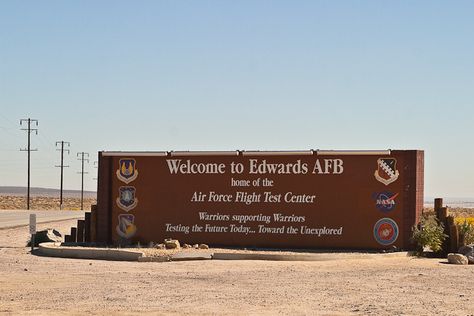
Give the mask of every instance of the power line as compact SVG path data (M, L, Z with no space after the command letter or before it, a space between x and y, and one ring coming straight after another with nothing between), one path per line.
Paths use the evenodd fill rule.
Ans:
M84 152L79 152L78 154L77 152L77 157L81 156L82 157L77 160L81 160L81 172L77 172L81 174L81 210L83 210L83 201L84 183L84 174L86 174L89 172L84 172L84 162L85 160L88 164L89 163L89 159L87 158L85 158L85 156L89 157L89 154Z
M31 209L30 208L30 157L31 151L37 151L37 149L31 149L30 146L31 142L30 141L31 132L34 131L38 136L38 129L36 128L31 129L31 123L35 123L36 126L38 126L38 121L39 120L27 118L29 119L20 119L20 126L23 126L24 121L26 123L27 121L27 128L22 128L21 130L27 131L28 139L28 145L27 149L20 149L20 151L27 151L28 153L28 167L27 194L27 210Z
M57 141L55 145L58 146L60 143L61 147L61 148L55 150L61 151L61 161L59 166L56 165L55 167L60 167L60 210L62 210L63 200L63 168L66 167L70 167L68 166L64 166L64 154L65 150L69 155L70 151L69 149L64 149L64 145L66 144L69 148L70 144L69 142L61 141Z

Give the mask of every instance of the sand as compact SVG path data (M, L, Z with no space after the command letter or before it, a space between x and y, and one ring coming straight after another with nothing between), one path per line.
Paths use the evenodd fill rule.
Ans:
M28 227L0 230L0 314L58 315L63 314L135 314L139 313L205 315L215 314L234 315L272 315L276 314L289 315L464 315L474 315L474 295L472 289L474 277L474 265L462 266L448 265L444 259L423 259L408 257L371 256L366 258L305 262L249 261L203 261L159 263L117 262L42 257L29 254L29 249L24 247L28 237ZM39 228L54 227L66 233L75 220L46 224L38 224Z
M39 210L59 210L60 201L59 197L37 196L32 196L30 199L30 209ZM17 210L26 209L26 197L22 196L14 195L8 195L0 194L0 210ZM64 197L63 200L63 210L81 210L81 202L80 198L76 197ZM91 204L96 204L96 198L85 197L83 200L83 210L91 210Z

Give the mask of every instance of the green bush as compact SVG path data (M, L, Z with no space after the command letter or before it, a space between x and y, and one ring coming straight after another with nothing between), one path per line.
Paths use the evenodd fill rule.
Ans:
M459 224L457 224L459 233L461 247L462 245L466 245L473 244L474 242L474 225L473 225L465 219L463 223Z
M418 252L422 253L425 247L429 247L433 252L438 252L442 250L442 246L443 242L448 236L444 234L444 225L437 220L435 216L431 215L432 216L423 216L420 223L413 228L412 240L416 243Z

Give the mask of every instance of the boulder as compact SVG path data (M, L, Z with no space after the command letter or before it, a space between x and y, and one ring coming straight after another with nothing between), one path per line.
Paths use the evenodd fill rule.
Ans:
M195 249L199 249L199 244L194 244L192 247Z
M166 249L178 249L180 248L180 244L178 240L170 239L166 239L164 243L166 247Z
M448 261L448 263L453 264L466 265L468 264L468 260L467 257L461 254L455 253L449 253L447 257Z
M209 246L206 244L200 244L199 247L199 249L209 249Z
M37 246L41 243L46 242L62 242L63 238L61 234L57 230L51 229L47 229L45 230L37 231L35 235L35 246ZM29 241L27 246L31 246L31 241Z
M192 247L192 246L188 244L184 243L186 244L183 244L182 248L185 249L193 248Z
M467 257L469 264L474 264L474 245L466 245L468 246L463 246L459 248L458 252L463 255Z
M166 248L165 244L161 243L162 244L156 244L155 247L157 249L166 249Z

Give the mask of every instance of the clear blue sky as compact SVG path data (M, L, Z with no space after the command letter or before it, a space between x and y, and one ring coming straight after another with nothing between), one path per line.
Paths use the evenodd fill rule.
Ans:
M474 197L474 149L473 145L474 87L474 42L472 38L474 1L90 1L59 1L0 1L0 185L26 185L26 154L17 150L26 145L26 133L19 130L18 119L30 117L39 120L39 136L32 136L32 144L40 150L32 155L32 186L59 187L59 152L55 152L54 141L65 140L71 143L71 155L66 158L65 188L80 189L79 163L76 159L76 152L85 151L91 153L91 164L87 165L86 188L95 189L93 162L99 150L129 150L340 149L425 149L425 196Z

